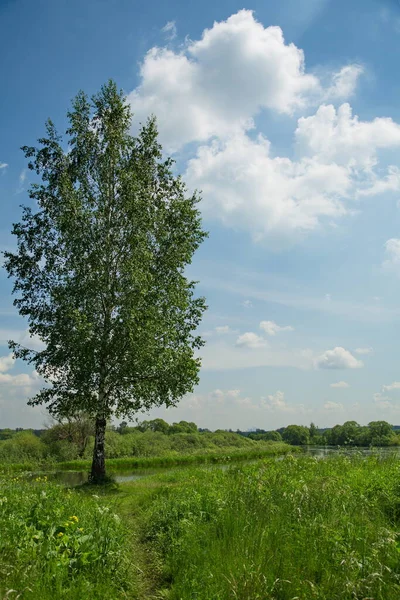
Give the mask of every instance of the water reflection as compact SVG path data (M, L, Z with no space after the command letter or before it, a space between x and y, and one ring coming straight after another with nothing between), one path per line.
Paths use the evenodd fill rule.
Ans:
M344 446L340 447L336 446L308 446L303 448L306 455L323 458L331 455L338 454L350 456L352 455L373 456L387 457L390 456L400 457L400 447L358 447Z

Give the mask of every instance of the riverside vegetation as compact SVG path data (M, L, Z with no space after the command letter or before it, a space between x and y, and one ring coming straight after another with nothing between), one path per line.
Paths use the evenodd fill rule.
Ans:
M318 429L312 422L309 427L293 425L274 431L257 430L252 432L218 430L214 432L198 428L195 423L184 421L170 425L161 418L144 421L131 428L123 421L118 427L108 426L105 437L105 449L110 469L156 465L163 466L199 462L234 455L235 459L257 457L290 451L290 446L321 445L371 447L400 446L399 430L385 421L372 422L364 427L352 420L329 429ZM21 468L53 465L58 468L85 469L91 457L94 440L94 423L83 413L79 413L74 417L43 430L22 430L0 429L0 464L12 464Z
M165 598L172 600L366 600L397 600L400 596L400 542L398 534L400 514L400 463L394 458L377 456L339 456L322 460L288 455L279 461L270 459L249 465L233 466L228 469L183 468L117 486L86 486L70 490L46 481L42 477L31 483L12 476L2 479L0 509L0 598L136 599Z
M105 439L105 448L109 469L157 465L161 466L211 461L225 460L230 457L248 459L277 454L282 454L293 450L291 446L281 441L277 443L269 440L255 440L227 431L199 431L196 424L184 421L170 425L161 419L139 423L136 427L128 427L124 422L117 428L107 428ZM8 465L15 470L45 468L85 470L89 465L93 444L93 427L90 420L81 419L57 424L46 430L34 432L30 431L0 430L0 465Z

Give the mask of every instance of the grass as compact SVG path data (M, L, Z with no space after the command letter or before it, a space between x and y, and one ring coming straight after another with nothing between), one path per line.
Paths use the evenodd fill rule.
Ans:
M101 498L90 489L72 491L50 483L43 477L39 477L31 484L14 477L0 480L0 598L9 598L50 600L59 599L77 600L90 599L119 599L136 597L134 574L131 570L131 557L130 534L118 515L111 493L108 500Z
M392 459L339 457L326 460L307 458L296 459L290 456L279 462L269 460L263 464L234 468L225 473L216 469L206 474L200 470L183 471L159 480L160 487L144 512L142 537L158 555L164 567L160 577L160 586L165 588L164 596L172 600L295 600L397 600L400 596L400 557L397 531L400 513L400 464Z
M68 490L39 479L32 484L13 477L2 482L0 512L0 598L13 588L10 598L70 598L78 600L109 598L192 600L397 600L400 596L400 542L398 535L400 516L400 462L394 457L334 456L323 460L289 455L278 461L270 459L247 465L235 465L223 470L186 467L98 491L99 499L90 486Z
M187 454L176 452L155 456L108 458L106 462L107 469L110 473L124 471L138 468L169 467L213 463L224 463L254 460L270 456L283 455L292 452L300 452L300 449L281 442L269 442L261 444L257 443L249 449L230 447L222 447L218 450L214 450L206 452L194 452ZM47 460L17 463L0 463L0 472L10 472L63 470L88 471L91 465L91 459L57 462Z

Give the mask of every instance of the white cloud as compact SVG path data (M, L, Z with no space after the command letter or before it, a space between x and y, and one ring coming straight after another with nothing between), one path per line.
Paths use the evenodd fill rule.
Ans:
M41 340L37 334L31 336L27 328L19 337L18 342L23 346L35 351L40 351L45 348L45 344Z
M259 407L258 405L253 403L252 399L250 397L246 397L242 398L238 397L236 401L236 405L241 408L250 409L258 409Z
M274 322L272 321L261 321L260 323L260 327L266 334L270 336L274 336L278 333L282 331L293 331L294 329L293 327L289 326L280 326Z
M217 334L222 335L232 333L232 331L228 325L224 325L226 326L217 326L215 329L215 330Z
M344 381L338 381L340 382L332 383L331 382L330 387L333 388L348 388L350 387L348 383Z
M271 348L268 344L266 340L262 340L261 346L257 340L258 337L255 333L256 339L251 338L247 338L239 345L234 346L226 342L221 338L215 342L209 342L200 352L203 371L230 370L237 370L265 366L278 367L287 366L306 370L313 368L313 354L310 350L294 348L294 349ZM258 351L249 351L255 347ZM250 345L255 342L255 346Z
M328 411L340 411L344 409L343 404L334 402L332 401L327 401L324 405L324 409Z
M240 10L225 21L215 22L211 28L204 30L201 39L189 42L183 51L175 52L168 49L154 47L146 55L141 67L141 83L128 97L137 120L144 120L151 111L158 117L161 141L168 151L174 150L191 141L205 141L214 136L223 137L230 136L235 131L242 131L254 127L253 117L262 109L269 109L288 114L329 96L337 98L352 94L361 69L358 65L348 65L332 76L332 84L324 91L317 76L305 72L304 52L292 43L286 44L280 27L275 26L265 27L255 19L253 12L249 10Z
M364 71L362 66L355 64L351 64L344 67L337 73L333 75L331 86L327 90L325 95L327 99L343 99L348 98L354 94L359 78Z
M236 398L240 395L240 391L239 389L235 389L227 390L224 391L220 389L216 389L210 393L210 397L218 400L219 401L223 401L228 398Z
M385 409L389 408L393 408L394 406L391 401L390 397L386 396L379 392L378 392L373 395L373 399L376 405L380 408Z
M388 385L383 385L383 391L390 391L400 389L400 382L394 381L394 382Z
M266 340L260 336L253 332L246 332L238 337L236 341L236 346L240 347L255 348L260 348L266 346Z
M360 355L368 355L373 353L373 348L371 347L362 347L360 348L356 348L354 352Z
M221 221L225 226L250 231L255 239L268 238L273 244L275 236L282 241L296 241L295 236L303 235L319 227L326 222L333 223L341 217L354 213L356 198L400 190L400 170L395 167L389 167L387 173L377 174L374 169L378 162L378 150L400 147L400 126L391 119L378 118L366 123L352 115L351 107L344 103L337 111L333 105L321 106L313 116L299 119L295 135L297 160L273 154L268 140L260 134L253 140L241 130L223 140L219 139L198 147L196 155L188 162L185 178L190 188L203 189L202 209L207 217Z
M385 244L385 253L387 258L383 261L383 265L382 265L385 270L395 272L396 274L400 274L400 239L392 238L387 240Z
M299 119L295 135L296 159L278 156L271 151L268 139L261 135L250 138L246 133L255 127L255 118L263 109L289 114L319 103L351 96L364 69L358 64L348 64L329 77L325 87L316 76L306 72L303 51L292 43L286 44L280 27L264 27L250 10L242 10L205 30L200 39L189 42L179 51L154 46L146 55L140 69L141 83L128 97L137 122L144 121L151 112L157 116L161 143L168 152L177 151L189 142L201 143L187 166L185 179L191 189L201 189L203 193L202 210L207 217L221 221L225 226L250 231L255 240L267 238L271 244L287 244L325 224L354 213L353 201L362 197L400 190L400 170L392 166L386 172L375 173L379 149L400 147L400 126L389 118L377 118L372 121L360 121L347 102L337 109L332 105L321 105L314 115ZM175 34L175 23L170 20L163 29L165 33Z
M400 146L400 125L396 123L390 118L376 118L371 121L360 121L357 116L353 116L351 106L347 102L337 109L332 105L321 105L314 116L300 118L295 135L298 148L302 155L312 157L318 156L320 162L337 164L355 169L371 169L377 162L377 150L388 148L395 148Z
M166 34L166 36L168 40L172 40L176 38L177 34L177 30L175 21L170 21L166 23L166 24L162 29L161 31Z
M9 384L10 386L17 387L23 386L28 388L37 382L37 378L35 378L28 374L24 373L13 375L6 373L0 372L0 384Z
M5 163L0 162L0 171L5 169L9 166L7 165L9 164Z
M278 390L275 394L268 395L267 399L265 403L269 408L277 410L287 410L287 404L285 400L285 396L284 392Z
M307 412L303 404L296 405L292 405L286 402L284 392L279 390L274 394L268 395L266 399L262 398L261 401L261 407L274 412L278 412L293 413L303 414Z
M210 330L204 331L200 334L204 337L214 337L215 335L220 336L222 336L230 334L234 334L238 333L238 330L231 329L231 327L227 325L223 325L225 326L216 326L214 329Z
M14 366L15 360L12 353L11 353L6 356L4 356L0 357L0 373L4 373L11 369Z
M347 168L334 163L324 164L313 158L295 162L288 158L276 157L271 156L270 144L261 134L254 140L241 133L224 142L214 140L210 145L198 147L196 156L189 161L185 175L185 179L191 189L202 189L202 210L207 217L219 220L227 227L251 231L255 239L261 239L267 236L273 241L276 237L292 241L295 234L307 233L317 228L323 219L335 219L348 214L348 209L341 198L349 193L352 186L350 175Z
M363 363L355 358L350 352L341 347L336 347L332 350L327 350L315 360L315 364L316 368L325 369L354 369L363 367Z
M27 169L23 169L20 174L19 177L19 185L17 189L17 194L22 193L24 190L24 185L26 180L27 174Z
M370 187L365 188L363 189L357 190L357 197L369 196L373 196L381 194L388 192L392 192L400 190L400 169L395 166L389 166L387 174L383 179L379 179L379 177L373 174L371 177Z
M230 389L226 390L216 389L206 394L189 394L183 398L180 404L182 407L201 411L213 411L224 407L231 408L233 402L236 406L240 400L240 389Z
M249 300L245 300L240 304L246 308L252 308L253 306L252 302Z
M38 375L37 371L33 371L31 374L23 373L17 374L15 375L8 373L14 366L16 361L15 360L12 353L8 354L8 355L0 357L0 384L7 385L11 389L17 387L22 387L26 388L24 391L28 396L31 391L31 387L36 384L42 384L43 380Z

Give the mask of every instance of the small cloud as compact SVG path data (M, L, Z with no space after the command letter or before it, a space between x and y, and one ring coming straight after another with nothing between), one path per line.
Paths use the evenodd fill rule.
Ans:
M220 389L217 389L212 392L211 392L210 396L218 401L222 401L227 398L235 398L239 397L240 393L240 389L236 389L228 390L224 391Z
M216 333L219 335L223 335L225 334L232 333L232 331L228 325L224 325L226 326L217 326L215 329Z
M344 381L338 381L340 382L332 383L331 382L330 387L333 388L348 388L350 387L348 383Z
M24 185L26 180L27 174L27 169L23 169L20 174L19 177L19 185L17 191L17 193L22 193L24 190Z
M175 21L170 21L166 23L166 24L162 29L161 31L165 34L166 38L171 41L176 38L177 34L177 30Z
M341 347L335 347L334 349L326 351L315 360L315 367L322 369L352 369L364 367L363 362L358 360L348 351Z
M360 355L368 355L373 353L373 348L371 347L363 347L355 349L355 353L359 354Z
M249 397L242 398L238 397L236 401L236 405L241 407L251 409L258 408L253 402L251 398Z
M286 402L284 392L279 390L274 394L268 395L267 399L261 399L261 406L269 410L282 412L303 414L307 412L303 404L296 405L292 405Z
M361 65L353 64L344 67L332 77L332 85L327 89L325 97L328 99L347 98L353 95L355 91L359 77L365 71Z
M328 411L339 411L343 410L343 404L330 401L327 401L324 405L324 409Z
M12 368L15 362L15 360L12 353L11 353L6 356L4 356L0 357L0 373L4 373L6 372Z
M390 391L400 389L400 382L394 381L394 382L388 385L383 385L383 391Z
M285 400L285 396L284 392L278 390L275 394L268 395L267 401L264 402L267 406L267 407L272 409L286 411L288 410L288 406Z
M36 379L33 379L29 374L23 373L15 375L12 375L8 373L0 373L0 384L8 384L14 387L21 387L21 386L29 388L36 382Z
M391 400L390 397L386 396L379 392L378 392L373 395L373 399L375 403L380 408L393 408L393 405L390 400Z
M7 169L8 165L7 163L1 163L0 161L0 172L1 170L4 174L6 167Z
M201 335L204 337L211 337L215 335L215 334L219 336L230 334L238 333L238 331L232 329L227 325L224 326L219 326L215 327L215 329L202 332Z
M274 322L272 321L264 321L260 322L260 327L267 335L274 336L278 333L282 331L293 331L294 329L293 327L289 326L280 326Z
M242 347L253 348L260 348L266 346L266 341L260 336L253 332L246 332L238 337L236 341L236 346Z
M246 308L252 308L253 306L252 302L250 300L246 300L242 302L241 305Z
M28 328L19 336L19 343L23 346L35 351L41 351L45 349L45 345L37 334L31 335Z
M382 266L384 270L400 274L400 239L392 238L387 240L385 244L385 249L386 259L383 261Z

